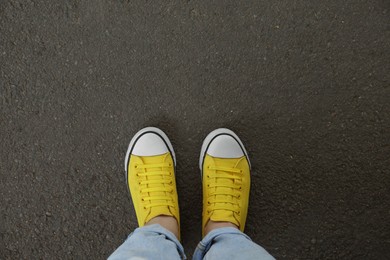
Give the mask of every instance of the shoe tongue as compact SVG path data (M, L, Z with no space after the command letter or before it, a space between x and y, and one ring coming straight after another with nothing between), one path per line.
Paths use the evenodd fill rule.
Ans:
M240 226L240 224L233 211L229 210L214 210L209 218L213 221L227 221L232 223L238 226ZM226 165L226 159L220 158L214 158L216 165L220 164L226 167L226 166L229 167L234 168L236 164L236 160L231 160L230 164ZM218 184L225 184L228 186L234 184L234 180L233 179L221 178L216 178L216 182L218 182ZM232 194L235 192L232 188L225 187L220 187L216 188L217 193ZM215 195L215 199L218 200L231 200L233 199L231 195ZM215 205L218 207L223 207L227 208L232 206L228 203L216 203Z
M238 226L239 228L240 224L238 220L237 220L232 211L224 210L214 210L210 218L213 221L217 221L230 222Z
M156 207L152 207L147 217L146 218L145 222L147 222L151 219L159 215L162 215L173 216L168 206L158 206ZM151 156L153 157L144 157L142 161L146 164L157 164L164 163L164 161L161 161L161 157L157 157ZM152 192L151 191L150 196L156 197L161 196L166 196L165 192ZM160 184L156 183L154 184L148 184L149 188L165 187L164 186L164 184ZM150 176L149 175L148 180L152 180L161 179L161 176ZM161 168L150 168L145 170L147 171L145 172L152 171L158 171L163 169ZM166 203L166 200L154 200L153 203Z
M161 215L172 216L174 216L170 211L168 206L157 206L159 207L155 207L151 208L149 215L146 218L145 222L147 222L153 218Z

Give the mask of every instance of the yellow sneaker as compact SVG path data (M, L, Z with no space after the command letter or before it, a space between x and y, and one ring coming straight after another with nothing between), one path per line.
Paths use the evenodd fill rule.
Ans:
M200 167L202 175L203 191L202 233L209 220L218 221L230 222L238 226L242 232L245 227L248 207L250 187L250 162L246 151L241 141L235 133L228 129L221 128L213 131L206 137L203 143L200 156Z
M148 127L139 131L133 138L130 143L127 151L125 163L126 177L127 182L135 210L139 226L144 226L146 222L155 217L161 215L171 216L175 217L178 223L180 232L180 224L178 198L176 187L175 174L176 159L172 145L164 132L157 128L152 127Z

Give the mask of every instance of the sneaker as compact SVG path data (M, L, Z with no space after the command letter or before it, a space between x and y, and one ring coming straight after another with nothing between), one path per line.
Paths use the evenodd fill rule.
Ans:
M240 139L232 130L221 128L213 131L206 137L203 143L201 151L199 164L202 176L203 195L202 231L204 235L204 229L209 220L216 221L230 222L236 225L242 232L244 229L247 215L250 187L250 162L246 151Z
M178 198L176 187L175 174L176 159L172 145L168 138L162 130L152 127L148 127L139 131L132 139L128 148L125 161L126 179L135 210L139 226L142 227L150 220L155 217L161 215L172 216L176 218L180 229L180 224Z

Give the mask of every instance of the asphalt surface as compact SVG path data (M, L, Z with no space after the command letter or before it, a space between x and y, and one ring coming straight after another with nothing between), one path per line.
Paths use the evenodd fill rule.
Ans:
M321 1L163 1L123 1L2 0L0 4L0 176L0 259L105 259L137 225L124 180L124 157L129 140L140 128L152 125L162 128L170 138L178 155L177 178L181 210L183 243L189 258L201 237L201 188L198 158L202 141L209 131L219 127L227 127L237 132L248 149L253 167L251 198L246 233L278 259L387 259L390 253L390 14L388 1Z

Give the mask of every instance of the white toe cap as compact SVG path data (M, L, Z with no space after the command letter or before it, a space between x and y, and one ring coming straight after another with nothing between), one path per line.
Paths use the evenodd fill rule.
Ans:
M239 158L245 155L242 148L241 148L239 143L232 136L228 135L219 135L212 140L207 150L207 154L214 157L221 158Z
M152 156L164 154L168 152L169 152L169 150L163 139L158 135L154 133L146 133L141 136L136 142L131 153L134 155L141 156Z

